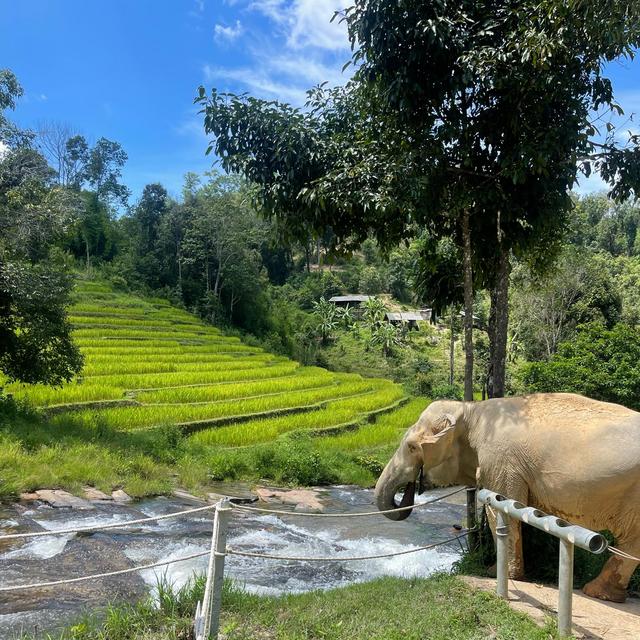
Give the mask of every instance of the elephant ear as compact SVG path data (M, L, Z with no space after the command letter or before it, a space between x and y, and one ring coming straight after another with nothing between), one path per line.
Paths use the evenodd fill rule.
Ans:
M421 444L423 453L423 463L424 467L429 468L437 466L445 460L451 452L455 433L456 418L450 414L443 414L434 424L432 428L432 434L423 436Z

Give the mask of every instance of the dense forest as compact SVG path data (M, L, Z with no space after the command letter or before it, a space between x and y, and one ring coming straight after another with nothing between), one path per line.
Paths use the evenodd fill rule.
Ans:
M119 143L102 138L92 145L70 125L48 122L36 131L20 130L5 114L16 106L22 90L13 73L2 72L2 155L0 162L1 263L3 292L1 369L11 379L57 383L80 371L81 358L72 341L63 313L75 272L90 272L106 278L119 289L163 296L212 323L253 336L256 343L305 363L374 376L387 376L406 384L409 391L434 397L462 397L462 250L452 239L437 237L419 228L397 245L383 247L372 236L347 248L336 243L330 228L321 235L309 232L306 243L258 213L255 188L240 177L213 172L204 175L186 174L181 195L172 198L160 183L148 184L135 202L121 176L128 156ZM640 315L640 207L631 198L618 204L605 195L572 196L571 213L559 231L551 260L510 257L509 324L507 350L506 392L571 390L637 407L640 387L638 322ZM475 396L484 394L491 376L487 333L491 311L490 290L478 288L474 301ZM383 322L384 312L417 307L433 308L432 323L415 332ZM326 302L332 295L358 292L375 296L358 319ZM57 344L56 358L48 358L44 344ZM443 302L441 287L453 293Z

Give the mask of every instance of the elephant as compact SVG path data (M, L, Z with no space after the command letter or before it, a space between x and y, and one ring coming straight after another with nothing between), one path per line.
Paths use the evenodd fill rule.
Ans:
M417 478L422 474L428 486L477 485L595 531L608 530L615 536L617 547L635 557L640 557L640 413L621 406L569 393L541 393L471 402L439 400L430 404L404 436L397 450L380 475L375 488L376 504L381 511L413 505ZM624 603L629 580L638 562L613 555L606 563L600 574L583 588L584 594L604 600ZM513 579L525 576L520 522L511 519L509 573ZM412 511L408 510L384 514L393 520L405 519ZM400 505L396 504L395 494L405 488Z

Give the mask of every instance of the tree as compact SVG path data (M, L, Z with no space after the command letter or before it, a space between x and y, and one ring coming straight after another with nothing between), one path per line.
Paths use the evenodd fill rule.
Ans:
M597 321L610 328L620 319L622 304L621 298L607 269L608 259L601 255L594 255L568 246L558 261L554 273L543 278L538 277L523 265L519 265L514 275L513 315L527 358L534 360L551 358L556 352L560 343L569 339L573 334L577 325Z
M21 129L8 119L3 112L8 109L15 110L17 101L24 93L23 89L19 83L14 73L8 69L0 69L0 144L0 151L3 146L14 148L28 146L33 138L33 133L27 130Z
M327 344L338 326L339 320L335 305L329 302L322 296L320 300L313 303L313 311L316 322L316 332L320 335L323 344Z
M640 409L640 332L623 324L618 324L608 329L598 322L579 327L577 333L571 340L561 343L557 353L547 362L528 363L523 369L522 378L527 389L533 392L569 392L580 393L589 397L605 401L619 403L636 410Z
M145 284L153 289L159 288L163 278L163 257L159 245L159 238L161 226L169 205L167 190L161 185L156 183L145 186L141 197L132 214L132 230L134 234L131 251L132 255L133 265L137 275ZM171 232L177 231L173 228L164 230ZM174 227L174 219L169 224Z
M55 170L59 184L66 186L73 184L76 178L74 163L71 158L74 146L69 144L72 139L80 138L72 126L67 123L52 121L43 121L38 124L37 141L39 147Z
M102 137L98 140L94 146L90 148L84 136L75 135L67 139L62 157L62 172L66 180L65 184L79 190L85 188L94 192L100 201L107 205L119 205L126 206L130 193L128 188L120 182L122 174L122 169L127 160L128 156L119 143Z
M400 345L402 341L398 329L390 323L381 323L372 331L371 340L371 344L381 346L383 353L387 357L393 353L394 347Z
M84 164L82 177L93 191L97 194L98 198L108 203L114 202L126 205L129 194L128 188L120 182L122 168L126 162L127 155L118 142L110 141L102 136L89 151Z
M71 326L67 320L65 308L73 281L53 250L53 243L64 234L77 210L77 198L63 189L51 185L53 175L42 156L27 146L32 137L23 134L0 113L0 128L11 133L12 147L0 157L0 298L0 371L9 379L32 383L60 384L78 372L83 364L81 354L71 338ZM16 98L23 93L12 73L3 71L0 75L0 108L14 107Z
M199 280L204 286L204 296L209 309L208 315L213 318L224 310L229 314L236 313L240 306L252 298L257 302L255 286L260 280L260 249L267 236L267 229L263 221L259 220L248 205L248 194L239 179L210 174L208 183L196 191L189 223L185 230L182 246L184 264L199 271ZM247 315L245 322L256 322L257 318L248 317L254 314L246 307Z
M373 334L377 328L381 325L384 320L386 309L386 307L383 301L376 297L370 297L364 304L364 308L362 318L371 332Z
M462 252L467 340L471 341L473 286L492 288L492 310L489 325L494 396L503 394L507 336L507 297L511 254L544 265L556 255L571 206L568 194L580 168L587 174L595 167L611 185L614 197L626 197L638 186L640 162L634 139L628 148L617 147L613 124L604 143L595 141L590 111L601 108L619 110L601 63L631 55L640 38L640 9L636 3L620 1L606 6L575 0L564 2L433 3L410 0L399 3L360 0L345 12L357 67L353 82L334 90L319 88L309 93L309 111L213 91L208 98L201 87L197 101L203 105L205 130L217 137L212 144L226 170L240 172L257 185L257 199L265 215L277 217L292 233L331 225L337 243L348 245L373 235L384 248L422 227L439 237L450 236ZM471 380L473 351L469 343L465 379Z

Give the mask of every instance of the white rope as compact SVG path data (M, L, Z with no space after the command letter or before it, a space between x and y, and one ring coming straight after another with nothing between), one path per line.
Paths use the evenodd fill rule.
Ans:
M0 541L6 540L32 538L73 533L80 533L103 530L125 528L134 525L163 520L190 514L202 512L208 510L215 509L216 505L215 504L157 516L152 516L139 519L101 525L96 525L85 527L79 527L55 530L51 530L36 532L30 532L10 534L0 536Z
M86 581L92 579L98 579L126 574L185 561L209 555L210 551L205 551L181 557L174 560L170 560L162 561L126 569L97 574L93 574L80 577L47 582L35 583L24 585L16 585L0 587L0 592L8 592L29 589L50 587Z
M631 560L640 563L640 558L634 556L613 546L607 546L608 550L617 555L625 559Z
M381 554L363 556L341 557L332 556L330 557L301 557L263 554L259 553L238 551L227 547L226 552L227 555L233 555L256 558L291 561L312 562L341 562L371 560L391 557L409 554L432 549L461 539L467 536L469 531L463 534L437 543L406 550Z
M324 513L302 512L292 512L254 507L232 503L231 506L235 509L245 511L257 512L285 516L320 517L337 518L368 516L374 516L383 514L394 513L424 507L466 490L466 486L426 502L413 505L386 510L379 510L366 512L344 513Z

